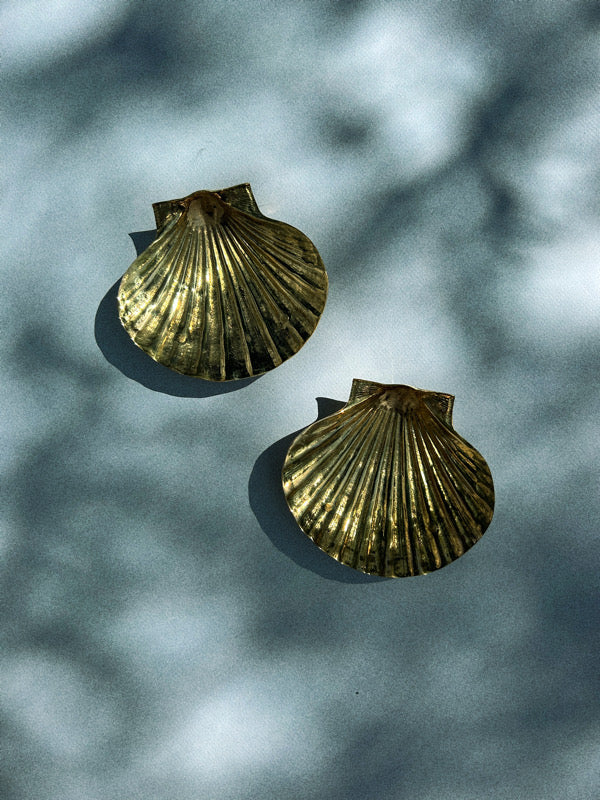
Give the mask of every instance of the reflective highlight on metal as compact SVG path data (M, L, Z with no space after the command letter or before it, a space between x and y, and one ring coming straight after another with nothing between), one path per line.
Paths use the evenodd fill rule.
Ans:
M366 573L390 577L403 577L425 574L451 563L478 541L492 521L495 493L490 469L480 453L452 429L453 396L409 387L354 380L349 400L340 411L309 426L292 443L283 466L282 481L288 505L303 531L326 553L346 565Z
M217 191L198 191L182 199L153 204L157 227L157 238L131 265L121 280L118 296L120 320L135 343L156 361L178 372L214 381L222 381L257 376L277 366L297 352L314 331L326 302L328 283L326 271L316 248L303 233L289 225L266 217L259 210L248 183Z

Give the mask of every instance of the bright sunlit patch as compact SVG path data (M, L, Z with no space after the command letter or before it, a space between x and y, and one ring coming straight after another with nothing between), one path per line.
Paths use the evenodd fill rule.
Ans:
M38 0L13 0L4 4L0 12L0 29L3 33L3 66L7 69L30 68L41 61L63 56L72 50L104 35L127 10L127 5L117 0L83 2L79 0L49 0L43 3Z
M304 732L310 700L305 687L299 690L297 675L288 669L288 673L271 676L249 672L244 678L227 680L227 675L221 674L223 682L221 689L204 698L198 707L186 712L183 720L177 720L172 732L161 740L159 753L151 753L151 763L161 776L185 777L190 780L200 777L209 783L225 780L246 781L248 775L262 769L280 770L283 763L287 776L305 774L321 766L323 744L319 735L306 736Z
M520 319L532 333L540 332L554 339L561 338L570 333L580 334L597 329L600 319L600 274L597 269L600 258L600 235L594 230L574 239L566 239L549 245L532 248L530 255L531 268L523 276L522 282L515 289L521 312Z
M486 77L480 54L451 31L433 25L422 15L409 12L399 6L382 6L375 10L371 9L359 18L355 30L326 72L330 90L344 100L348 107L362 112L364 116L377 121L380 129L381 145L386 147L396 163L396 171L409 178L440 165L462 142L464 116L474 99L481 93Z

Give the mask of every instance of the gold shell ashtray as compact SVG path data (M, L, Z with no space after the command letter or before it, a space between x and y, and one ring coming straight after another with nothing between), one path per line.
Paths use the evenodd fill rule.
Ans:
M389 385L354 379L349 400L341 410L310 425L290 445L281 476L287 502L301 529L326 553L346 565L366 573L389 577L404 577L424 574L441 568L460 557L481 538L491 521L494 507L494 489L490 469L480 453L452 429L453 396L402 385Z
M249 183L215 191L198 191L184 198L153 204L158 237L131 265L121 280L118 294L119 314L124 328L136 344L156 361L178 372L214 381L223 381L258 376L279 365L298 351L314 331L325 306L328 284L325 268L317 250L309 238L291 225L265 217L259 210Z

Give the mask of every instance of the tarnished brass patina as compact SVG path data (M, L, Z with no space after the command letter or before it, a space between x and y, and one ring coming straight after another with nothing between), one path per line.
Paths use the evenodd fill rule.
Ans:
M314 331L325 305L328 283L326 271L316 248L304 234L287 224L265 217L259 210L248 183L216 191L198 191L182 199L153 204L157 227L157 238L131 265L121 280L118 296L120 320L135 343L156 361L178 372L215 381L222 381L257 376L277 366L297 352Z
M454 431L452 424L453 396L408 387L354 380L349 400L340 411L309 426L291 443L281 475L287 503L303 531L324 551L342 563L366 573L391 577L404 577L428 573L454 561L479 540L493 519L494 491L490 469L480 453Z

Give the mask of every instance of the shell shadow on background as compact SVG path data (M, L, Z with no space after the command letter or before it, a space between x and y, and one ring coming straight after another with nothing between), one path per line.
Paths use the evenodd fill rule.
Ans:
M263 216L247 183L215 191L197 191L183 198L153 204L157 228L157 239L132 263L123 276L118 292L119 314L123 326L135 343L155 361L183 374L219 382L250 378L266 373L296 354L314 332L325 306L328 284L327 274L316 247L304 233L286 223Z
M207 397L239 390L254 382L257 378L250 378L233 382L216 383L177 373L149 358L132 340L123 327L119 318L117 295L121 279L118 279L102 299L96 313L94 330L96 342L104 357L124 375L151 390L175 396L186 397ZM156 229L129 233L139 256L156 238Z
M281 472L286 454L292 442L301 431L297 431L284 437L268 447L256 460L248 484L249 500L252 511L265 534L269 537L274 546L301 567L311 571L327 579L347 583L372 583L388 580L388 578L368 575L353 570L334 560L321 550L302 532L287 505L284 494L281 479ZM328 416L342 408L344 403L333 399L318 397L318 420Z
M284 492L289 506L303 531L331 557L361 572L390 577L423 575L455 561L479 540L491 522L494 506L494 489L490 469L481 454L455 431L452 425L453 396L395 384L384 384L354 379L349 400L343 408L309 426L291 443L282 472Z

